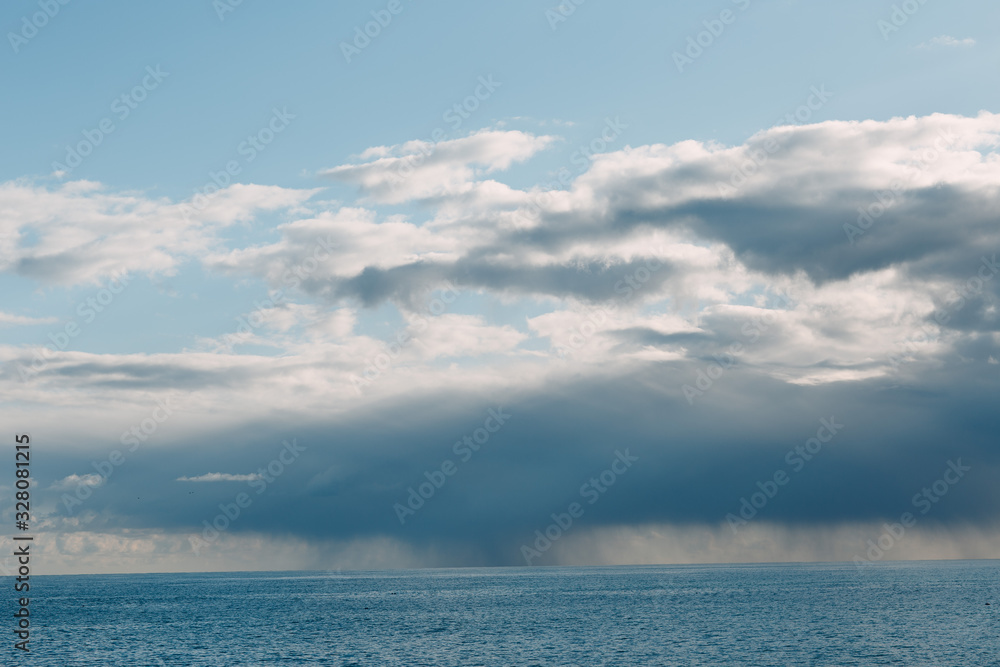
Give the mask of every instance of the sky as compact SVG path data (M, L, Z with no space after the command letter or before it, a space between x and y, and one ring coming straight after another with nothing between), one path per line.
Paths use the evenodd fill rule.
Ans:
M31 436L31 522L40 573L77 573L805 561L988 558L1000 555L996 397L1000 388L1000 225L1000 101L996 3L751 0L603 3L596 0L303 2L280 7L249 0L179 0L170 4L15 0L0 8L0 82L7 93L0 115L0 417L8 433ZM13 447L0 463L1 519L16 532Z

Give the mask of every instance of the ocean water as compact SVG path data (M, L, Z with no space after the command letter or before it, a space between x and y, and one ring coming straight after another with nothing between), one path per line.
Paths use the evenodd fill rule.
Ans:
M850 564L474 569L387 572L267 573L32 577L32 656L3 662L23 666L151 666L362 665L366 666L641 665L811 665L834 666L857 665L956 666L1000 665L1000 561L883 563L862 572Z

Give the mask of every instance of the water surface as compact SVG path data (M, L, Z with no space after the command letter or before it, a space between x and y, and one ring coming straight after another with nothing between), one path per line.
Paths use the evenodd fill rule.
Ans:
M924 665L966 667L1000 664L1000 562L996 561L882 563L862 572L850 564L471 569L380 572L61 576L32 578L32 657L18 665L87 666L362 665L366 666L635 665L824 665Z

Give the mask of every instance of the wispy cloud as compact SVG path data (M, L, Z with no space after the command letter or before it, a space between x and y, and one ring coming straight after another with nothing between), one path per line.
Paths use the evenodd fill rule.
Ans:
M370 148L359 156L364 162L341 165L320 171L320 175L359 186L364 193L373 200L384 203L401 203L406 201L467 194L472 191L483 176L508 169L512 164L525 161L557 140L552 136L537 136L519 131L483 130L462 138L437 142L413 141L393 146L379 146Z
M82 180L52 185L20 180L0 183L0 208L4 213L0 228L0 272L15 274L48 285L97 284L103 279L126 272L144 275L172 275L181 263L202 253L215 242L216 233L227 226L248 220L263 212L299 209L316 191L288 189L276 186L233 184L206 198L178 203L148 198L139 193L106 191L100 183Z
M211 473L207 473L196 477L180 477L175 481L188 482L247 482L262 479L261 475L256 473L247 474Z
M45 324L52 324L57 322L58 318L52 317L38 318L16 315L0 311L0 327L11 326L25 326Z
M948 47L973 47L976 43L976 39L970 38L958 39L949 35L942 35L933 38L927 42L920 43L917 48Z
M82 475L72 474L54 483L50 488L57 491L65 491L75 489L82 485L85 486L97 487L103 484L104 478L97 474L86 474Z

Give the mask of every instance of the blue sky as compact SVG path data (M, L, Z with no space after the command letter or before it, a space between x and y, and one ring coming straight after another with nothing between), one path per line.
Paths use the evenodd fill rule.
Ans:
M645 462L538 563L568 563L585 544L597 562L845 558L955 456L977 461L976 475L925 521L897 557L995 554L997 517L974 508L994 498L986 480L997 459L987 440L996 420L967 406L996 389L995 193L1000 94L993 82L1000 60L995 3L730 1L710 3L436 2L296 3L295 7L189 0L166 4L8 2L0 12L4 135L0 173L4 239L0 248L0 342L5 421L49 444L53 456L37 465L40 529L49 532L52 571L227 569L235 552L248 569L522 563L521 546L622 443L633 442ZM852 422L826 465L807 468L812 482L789 487L744 539L725 518L828 413ZM490 438L508 445L492 457L485 445L442 490L451 499L401 522L395 509L448 455L452 443L502 406L522 417ZM202 555L190 542L257 468L294 437L308 444L307 466L293 466ZM188 407L163 422L117 477L92 477L124 433L170 397ZM697 384L714 362L726 379ZM151 505L127 504L136 488L146 489ZM804 536L822 545L810 551L789 548ZM119 294L105 291L119 274L129 281ZM91 320L87 299L109 300ZM858 228L858 208L873 214L870 227ZM119 555L142 544L148 560ZM64 498L92 489L82 507ZM900 421L881 424L874 404ZM707 534L724 546L702 549Z
M455 3L426 7L408 1L381 34L348 64L341 49L384 3L337 6L316 2L285 13L243 3L226 11L197 0L164 7L111 3L83 10L69 3L15 54L11 47L3 76L8 89L31 92L0 110L3 125L13 128L4 145L3 179L50 179L54 163L65 163L67 150L109 117L116 128L68 177L181 201L203 190L231 159L241 163L235 181L298 188L327 187L322 196L351 201L354 189L319 179L317 173L373 146L430 138L435 129L444 128L451 138L501 122L529 132L555 132L563 139L528 163L514 167L506 181L514 185L549 184L611 116L629 125L616 147L692 139L737 144L804 104L813 86L826 86L833 94L814 119L862 120L938 112L971 115L997 106L997 90L967 85L970 80L988 80L1000 56L982 28L997 8L986 2L961 12L930 2L886 40L876 22L890 18L892 6L858 2L831 6L792 2L638 4L626 11L601 3L586 2L562 21L551 21L546 3L517 2L501 6ZM227 307L240 293L203 277L196 267L184 267L176 280L205 305L179 308L153 285L141 286L163 320L184 320L182 331L166 333L160 323L137 338L130 332L149 319L109 323L99 332L79 340L80 349L98 352L124 344L131 351L166 351L196 325L206 334L221 333L186 313ZM694 63L678 73L672 56L728 8L737 17ZM275 107L296 115L290 126L251 163L238 151L245 138L263 128ZM477 89L479 77L491 75L502 85L454 131L443 115ZM43 295L15 281L8 292L34 313L62 317L65 295ZM141 83L149 65L169 74L124 120L114 102ZM944 30L978 40L975 48L919 48ZM9 5L4 23L12 33L39 7L31 2ZM231 231L252 243L267 239L271 225L257 224Z
M3 123L17 130L5 146L4 177L45 176L81 131L108 115L112 100L141 81L146 65L159 65L171 75L73 176L174 197L187 196L232 156L241 139L261 126L275 105L298 115L293 125L240 180L296 187L316 186L315 173L371 146L423 138L442 123L441 114L472 91L479 75L494 74L504 87L470 120L467 130L524 117L541 123L560 119L577 123L582 139L609 114L631 120L630 143L638 144L696 139L738 143L800 104L811 85L825 84L837 94L825 117L847 120L942 112L970 115L995 105L997 92L968 85L994 72L999 54L984 30L998 10L990 3L962 3L960 11L943 3L927 2L902 29L885 41L875 23L890 16L892 3L849 2L832 5L757 0L742 12L735 3L635 3L628 9L587 1L553 31L545 15L548 4L524 1L499 5L447 2L430 7L409 1L382 34L348 65L337 47L385 3L304 3L293 11L278 11L245 1L220 21L210 2L179 2L166 7L110 2L85 10L70 2L16 54L6 50L5 85L30 93L3 107ZM738 18L684 73L678 73L670 56L728 6ZM941 32L979 40L975 49L917 49ZM38 6L31 1L7 5L3 24L9 32Z

